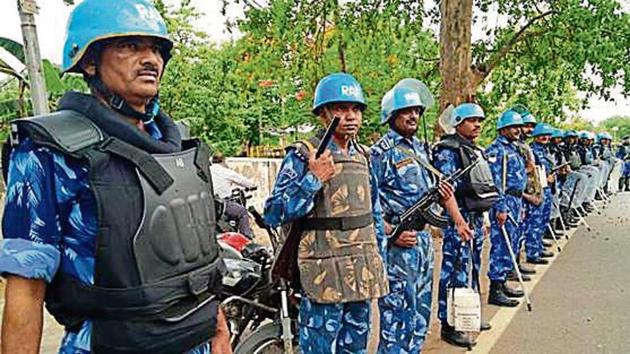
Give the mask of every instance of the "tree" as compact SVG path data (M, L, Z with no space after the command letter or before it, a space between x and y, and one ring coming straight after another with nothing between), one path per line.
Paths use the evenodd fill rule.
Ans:
M442 108L449 103L455 104L469 100L483 89L494 91L498 82L504 104L511 101L515 95L525 97L543 92L559 99L546 102L557 106L547 113L545 105L533 105L529 102L523 102L536 113L545 113L544 117L548 119L555 117L547 115L563 116L561 107L556 103L566 103L567 97L553 87L565 90L579 90L609 99L611 88L622 87L624 95L630 94L630 63L627 59L630 42L630 15L623 13L619 2L615 0L584 0L525 1L502 0L498 1L478 0L473 4L472 0L445 0L440 3L440 17L435 16L441 23L440 41L441 49L441 74L443 81L440 98ZM471 29L473 25L485 27L487 38L471 43ZM493 12L507 24L494 28L488 28L488 17ZM506 73L512 74L510 83L505 81ZM473 12L481 14L473 18ZM492 75L496 71L500 71L500 75ZM484 87L484 80L490 81Z
M630 136L630 116L615 116L607 119L603 121L598 125L598 129L600 130L609 132L615 138L620 139L626 136Z

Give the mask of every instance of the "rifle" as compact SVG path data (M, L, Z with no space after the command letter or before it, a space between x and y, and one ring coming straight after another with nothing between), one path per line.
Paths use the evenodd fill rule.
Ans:
M560 170L566 166L570 165L570 162L565 162L552 169L549 174L554 174L558 172Z
M297 261L298 251L302 231L299 225L301 218L292 222L286 234L286 238L275 260L272 270L272 276L276 278L287 280L296 288L299 283L299 269ZM340 117L334 117L329 124L324 135L321 140L316 151L315 157L318 158L322 155L328 146L337 127L340 121Z
M388 248L401 236L402 232L415 229L418 230L423 228L426 223L442 228L448 226L448 220L440 215L435 215L429 208L439 200L439 187L435 186L417 202L400 215L399 219L400 221L395 227L388 239ZM444 180L450 183L459 179L469 173L471 169L481 162L481 158L477 158L467 167L459 170Z

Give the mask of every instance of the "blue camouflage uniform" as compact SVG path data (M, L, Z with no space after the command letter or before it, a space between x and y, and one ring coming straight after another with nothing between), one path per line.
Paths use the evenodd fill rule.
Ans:
M360 354L367 352L367 343L370 326L370 300L335 304L321 304L304 297L301 301L298 321L300 350L303 354L328 353ZM323 185L319 180L307 167L307 161L294 149L290 149L284 159L272 192L265 204L264 220L267 225L278 226L289 223L306 215L313 209L315 197ZM371 172L371 196L376 237L383 258L386 243L380 206L374 174ZM335 142L331 141L328 148L333 154L343 154ZM361 153L351 143L347 152L352 156Z
M620 145L616 153L616 157L621 160L622 164L621 175L621 177L626 178L630 178L630 158L628 158L628 155L630 155L630 146L626 145Z
M462 242L455 228L452 220L449 215L450 225L443 230L442 263L441 268L438 300L439 304L438 317L443 323L447 320L447 288L467 287L469 268L470 246ZM473 288L477 288L479 279L478 278L481 265L481 254L484 240L483 223L483 214L466 210L463 202L457 200L460 211L474 233L472 262ZM463 167L459 153L452 149L438 147L434 153L434 164L437 169L446 176L450 176ZM457 190L462 182L454 181L452 186Z
M428 232L420 230L417 233L417 246L410 248L402 248L392 244L387 253L387 269L390 286L390 294L379 300L381 333L378 353L420 353L430 322L434 252L431 236ZM391 223L429 191L434 184L426 169L415 159L420 159L429 165L427 152L417 138L410 140L391 130L371 148L372 167L378 181L378 189L385 219Z
M68 274L85 284L94 285L94 279L97 225L96 201L88 183L88 168L84 162L61 154L47 148L36 145L27 137L11 153L8 174L7 190L2 228L4 238L0 252L0 273L16 275L28 279L41 279L50 284L57 272ZM58 352L64 354L90 354L92 322L87 319L77 331L65 333ZM146 130L156 139L162 136L156 123L150 123ZM192 354L210 354L209 344L204 344L188 352Z
M542 237L550 220L553 199L552 198L551 187L548 186L543 188L543 200L541 204L537 206L529 203L525 203L525 213L524 226L526 253L526 258L531 260L538 259L544 248L542 242ZM550 172L552 168L551 159L545 145L534 142L531 146L536 166L544 166L546 172Z
M486 151L495 183L498 188L500 197L494 207L490 210L491 232L491 245L488 277L493 281L502 282L506 280L506 274L514 268L500 227L496 219L497 212L508 212L517 222L521 222L521 214L522 198L511 194L521 194L526 186L527 178L524 160L515 144L503 136L499 136L487 149ZM514 249L518 240L519 228L508 219L505 224L506 230L511 239L512 247ZM507 160L506 184L503 186L503 162L504 156Z

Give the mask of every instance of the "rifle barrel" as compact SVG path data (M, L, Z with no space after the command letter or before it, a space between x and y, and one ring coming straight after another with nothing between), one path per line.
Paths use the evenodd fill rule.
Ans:
M318 146L315 157L318 158L323 154L328 146L337 127L339 125L340 119L339 117L334 117L329 124L323 137Z

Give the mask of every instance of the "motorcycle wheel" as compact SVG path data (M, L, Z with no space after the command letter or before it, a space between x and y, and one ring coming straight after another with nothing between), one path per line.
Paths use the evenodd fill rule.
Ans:
M234 351L234 354L284 354L283 342L281 338L282 332L282 325L278 322L273 322L261 326L240 342ZM294 354L300 354L298 346L297 334L294 333L293 344Z

